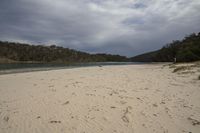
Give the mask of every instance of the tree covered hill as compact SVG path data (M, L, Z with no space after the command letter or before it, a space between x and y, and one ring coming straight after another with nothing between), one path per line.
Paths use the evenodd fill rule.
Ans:
M194 33L190 35L181 40L174 41L166 45L162 48L159 50L147 53L130 58L125 57L125 56L106 54L90 54L85 52L77 51L75 50L54 45L49 46L39 45L33 45L25 44L10 42L6 42L0 41L0 63L13 62L28 62L51 63L67 63L90 62L124 62L128 61L139 62L170 62L174 61L174 58L176 58L178 63L179 62L188 62L200 60L200 33L196 34Z
M196 34L194 33L184 38L183 40L179 41L173 41L172 43L168 44L159 50L151 52L136 56L131 58L131 61L138 62L170 62L174 61L174 58L176 58L177 62L188 62L200 60L200 33Z
M65 48L58 46L54 45L48 46L38 45L20 44L22 43L6 42L0 41L0 58L1 63L7 62L4 60L7 60L15 62L32 62L51 63L68 63L87 62L106 62L113 61L122 62L129 61L128 57L123 56L106 54L91 54L74 50L73 49Z

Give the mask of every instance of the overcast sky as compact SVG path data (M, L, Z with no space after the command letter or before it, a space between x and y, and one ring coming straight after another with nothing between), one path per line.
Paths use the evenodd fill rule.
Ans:
M163 45L177 39L181 39L185 36L193 32L200 32L200 0L0 0L0 40L24 42L35 44L55 44L92 53L102 52L130 56L136 55L145 52L161 48Z

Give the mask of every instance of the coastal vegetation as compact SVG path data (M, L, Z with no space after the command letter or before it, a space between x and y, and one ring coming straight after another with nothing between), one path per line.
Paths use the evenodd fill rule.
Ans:
M174 67L176 68L172 71L175 73L176 72L187 70L191 69L190 68L189 66L177 66L179 67Z
M196 61L200 60L200 33L196 34L194 33L190 35L185 37L183 40L177 40L170 43L166 45L162 48L159 50L151 52L136 56L131 58L131 61L144 62L173 62L175 58L177 62L189 62Z
M0 62L3 63L14 63L18 62L29 63L69 63L88 62L125 62L130 60L127 57L118 55L104 54L90 54L85 52L77 51L75 50L54 45L49 46L41 45L33 45L18 43L10 42L6 42L0 41Z
M196 79L200 80L200 74L199 76L200 70L200 61L195 61L197 62L185 63L175 63L166 65L163 67L168 67L173 70L172 71L172 72L177 74L182 75L182 74L185 75L185 74L188 75L188 74L191 75L195 75L195 79Z

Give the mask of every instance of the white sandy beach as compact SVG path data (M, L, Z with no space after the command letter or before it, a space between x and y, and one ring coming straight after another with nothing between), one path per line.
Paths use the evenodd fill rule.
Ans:
M0 133L191 133L200 133L200 82L197 78L200 72L196 72L196 67L194 73L187 73L183 74L173 73L173 69L158 63L157 65L135 65L113 66L91 67L33 72L12 74L4 75L0 75Z

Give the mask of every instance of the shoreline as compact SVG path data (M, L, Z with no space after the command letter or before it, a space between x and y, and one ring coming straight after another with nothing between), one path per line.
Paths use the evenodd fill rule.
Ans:
M88 63L80 63L68 65L62 64L42 64L40 63L36 65L43 65L45 66L30 67L18 68L12 69L14 68L5 69L7 68L3 69L0 69L0 75L10 74L19 73L33 72L42 71L58 70L61 69L70 69L86 67L101 67L106 66L127 65L133 65L150 64L154 64L156 63L151 63L135 62L92 62ZM13 66L11 65L18 65L18 62L17 64L9 64L9 65ZM29 63L31 64L29 64L27 65L31 65L33 63ZM166 64L164 63L158 63L161 64ZM19 63L20 66L22 64L20 63ZM28 64L27 63L24 64L26 65ZM4 64L7 65L8 65L8 64ZM157 62L156 64L158 64ZM34 65L34 62L33 64Z

